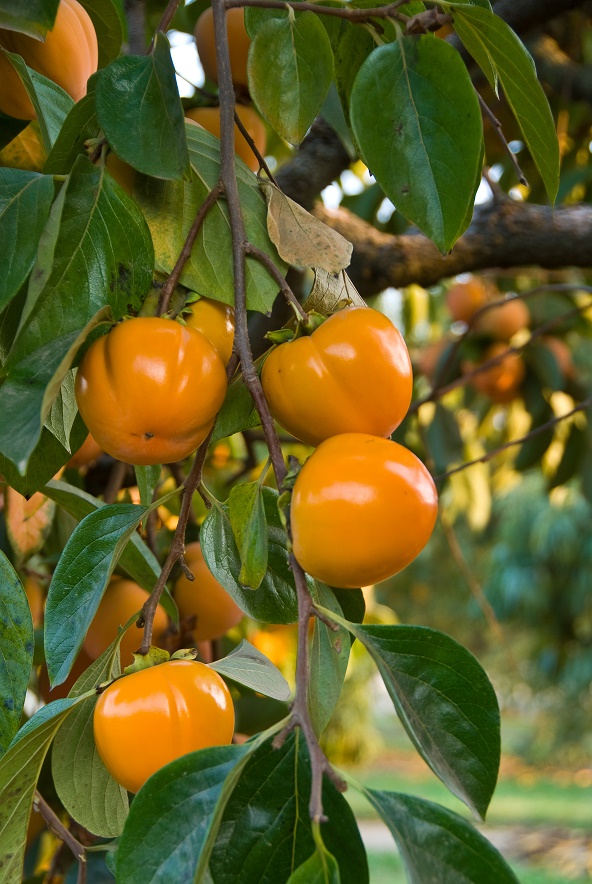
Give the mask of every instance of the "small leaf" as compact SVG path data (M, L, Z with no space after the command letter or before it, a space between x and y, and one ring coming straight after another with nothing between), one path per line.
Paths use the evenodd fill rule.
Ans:
M76 528L68 541L54 572L46 601L45 628L45 652L51 688L61 684L67 677L80 649L86 632L92 621L113 571L126 543L147 511L146 507L119 504L107 505L88 515Z
M268 558L267 523L260 482L252 482L234 486L231 490L228 502L228 514L241 562L241 569L238 582L253 589L258 588L267 570Z
M376 809L390 830L397 844L410 881L415 882L436 881L441 884L518 884L518 880L502 856L484 836L459 815L430 801L402 794L373 790L364 790L364 794Z
M254 427L260 426L261 420L251 395L245 383L241 373L233 379L229 385L224 402L217 416L212 439L212 444L224 438Z
M200 532L200 542L205 561L209 569L242 610L252 618L264 623L285 624L297 622L298 608L293 575L289 567L286 535L277 508L277 492L264 486L262 493L268 527L269 558L267 572L257 591L245 588L241 585L239 577L242 565L226 509L220 506L214 507L203 522Z
M19 0L17 7L13 0L0 0L0 28L17 31L38 39L44 37L49 29L53 27L59 4L59 0Z
M338 865L334 857L325 849L317 849L314 854L304 863L297 869L293 873L286 884L340 884L341 880Z
M310 673L308 693L309 712L316 734L320 736L328 724L338 701L344 682L350 654L351 641L347 630L342 626L335 632L319 619L315 617L312 643L310 649ZM332 590L322 584L317 584L318 600L320 605L342 615L342 610Z
M272 183L261 180L260 185L268 204L267 227L270 238L275 244L282 259L289 264L323 268L329 273L336 274L350 264L353 246L341 235L316 218L284 194Z
M35 110L46 152L49 153L70 110L74 105L73 99L58 85L26 65L22 57L17 54L9 52L0 48L0 52L4 52L20 77L28 96L32 103Z
M429 452L434 461L435 473L443 473L454 463L462 461L464 454L464 443L456 420L452 412L437 402L433 419L425 430L425 438Z
M283 18L269 19L258 29L249 52L248 70L250 93L258 109L280 136L295 145L300 143L317 115L330 86L333 72L333 55L328 35L315 13L305 12Z
M551 202L555 201L559 185L560 153L553 117L546 96L538 80L533 60L521 40L507 24L487 8L458 3L442 2L442 6L452 12L454 25L465 44L478 63L485 52L495 68L507 100L517 120L528 148L541 176ZM474 51L478 44L482 48L478 58Z
M288 683L282 674L270 660L247 641L243 640L232 652L222 659L209 664L211 668L230 679L244 685L261 694L284 702L290 697L291 691Z
M63 379L57 395L45 420L44 424L60 442L66 450L72 452L70 437L78 412L75 394L74 380L75 376L74 370L69 370Z
M152 51L146 56L122 55L101 71L97 78L95 91L97 119L108 141L120 158L139 171L152 176L167 179L180 179L189 175L189 160L185 136L184 117L167 38L159 31ZM141 132L151 132L151 138L139 137Z
M41 493L36 491L28 500L9 486L4 493L6 529L17 565L29 558L41 549L51 528L56 505Z
M136 465L134 468L137 483L140 494L140 501L143 506L149 506L152 502L155 489L160 479L161 469L161 465L141 466Z
M586 430L581 429L575 422L571 427L568 437L565 443L563 454L554 474L549 480L548 485L549 489L562 485L569 481L579 470L582 462L586 454L588 441Z
M82 154L86 155L85 141L96 136L99 129L95 111L94 88L78 102L69 112L63 124L45 163L44 172L51 174L69 174L78 155Z
M469 209L473 204L480 167L483 136L479 104L466 68L458 52L443 40L435 40L430 36L398 38L397 42L379 47L370 54L358 72L351 93L350 116L353 131L363 158L388 196L399 210L436 244L443 253L448 252L469 223Z
M5 555L0 550L0 744L0 757L5 753L19 727L33 660L34 639L32 619L26 595L20 580Z
M303 308L306 312L316 311L327 316L349 305L366 306L366 302L359 294L345 271L337 274L331 274L322 269L315 269L313 286Z
M48 217L54 196L54 186L51 177L16 169L0 168L0 310L4 307L21 288L33 266L40 236Z

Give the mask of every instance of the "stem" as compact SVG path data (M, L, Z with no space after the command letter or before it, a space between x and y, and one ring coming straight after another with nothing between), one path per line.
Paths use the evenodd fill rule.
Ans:
M521 168L515 155L511 150L503 132L502 124L500 122L485 102L477 90L475 90L480 104L483 115L489 120L509 157L515 169L519 182L526 187L530 186Z
M280 288L281 292L295 312L297 318L305 322L308 320L308 315L300 304L291 288L269 255L250 242L245 244L245 253L255 258L264 265L272 277L277 283Z
M165 283L160 293L158 309L158 315L162 316L168 309L171 297L179 281L185 265L189 259L194 243L210 209L223 194L223 188L220 180L209 193L202 204L195 217L181 251L171 273Z
M309 2L297 2L297 0L290 0L286 3L281 0L225 0L224 5L226 9L245 6L261 8L286 10L287 6L297 11L311 11L319 14L344 18L353 22L365 22L372 18L399 18L406 24L408 16L399 16L397 9L409 0L399 0L386 6L368 9L358 9L322 6Z
M240 119L237 112L235 110L234 118L235 124L248 144L253 153L257 159L261 168L264 170L271 182L278 186L276 181L265 160L251 136Z
M86 849L72 834L63 824L53 810L47 803L38 790L35 790L34 801L34 806L41 814L46 823L47 827L69 848L77 861L79 866L77 884L85 884L87 867L86 862Z
M161 32L166 34L166 32L182 0L169 0L169 2L163 13L159 23L155 32ZM147 54L152 51L154 43L154 36L153 38Z

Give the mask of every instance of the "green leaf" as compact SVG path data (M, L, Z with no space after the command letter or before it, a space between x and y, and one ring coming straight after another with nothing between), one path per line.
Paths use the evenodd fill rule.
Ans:
M317 115L328 91L333 76L333 55L329 39L323 26L314 13L306 12L282 18L272 18L265 22L257 31L249 52L248 70L250 93L258 109L280 136L295 145L300 143Z
M40 439L29 460L26 472L21 476L14 464L0 453L0 473L13 488L24 496L30 497L34 492L40 490L58 471L70 458L71 454L61 443L51 431L44 427L41 433ZM88 434L88 430L79 415L77 415L70 436L70 443L72 450L77 450L82 444Z
M364 794L376 809L390 830L396 842L407 872L410 882L436 881L440 884L518 884L518 879L496 848L468 822L457 814L430 801L402 794L373 790L364 790Z
M70 443L70 436L78 413L75 395L74 382L75 375L73 370L69 370L63 379L57 395L45 420L45 425L60 442L65 449L72 452L72 447Z
M0 0L0 28L18 31L38 39L44 37L48 30L53 27L59 4L59 0L19 0L18 5L12 0Z
M275 750L271 740L266 741L249 757L240 778L225 807L212 853L209 860L209 869L214 884L236 884L256 881L260 884L275 884L289 880L291 874L308 859L315 848L307 806L310 798L311 778L310 761L304 738L298 731L286 739L282 747ZM332 782L325 779L323 783L323 810L329 821L323 824L322 835L327 848L340 866L342 884L364 884L369 880L365 851L355 819L348 803ZM205 866L204 857L196 873L196 880L200 880L198 871Z
M507 100L517 120L528 148L540 174L551 202L555 201L559 185L560 154L554 121L546 96L538 80L533 60L520 39L506 23L486 8L443 1L442 6L451 12L455 28L478 63L484 54L488 55L495 69ZM477 44L482 48L478 57L475 53Z
M21 79L28 96L34 107L39 125L45 150L49 153L71 108L74 104L72 98L58 85L26 65L22 57L17 54L0 49L10 61Z
M526 408L531 416L531 422L528 433L546 424L554 418L554 413L551 407L544 397L539 385L538 380L531 375L528 375L522 389ZM524 471L538 464L550 446L555 434L555 424L526 439L520 447L514 463L514 468L519 471Z
M563 454L554 474L549 480L548 485L549 489L563 485L571 479L579 470L581 464L587 452L588 440L586 431L582 429L575 422L570 429L568 437L565 443Z
M33 266L39 240L49 214L54 195L54 185L51 177L17 169L0 168L0 310L4 307L20 289Z
M30 123L26 120L19 120L8 116L0 112L0 151L13 141Z
M160 575L161 567L158 561L135 531L131 536L120 557L119 564L135 582L149 592L153 589ZM78 520L107 505L84 491L61 481L55 480L47 483L43 489L43 493L58 504ZM174 623L178 623L178 611L169 591L165 588L160 603Z
M72 709L79 701L75 699L65 699L50 703L33 716L21 730L0 762L0 872L2 884L21 884L27 829L34 793L43 762L56 732Z
M184 116L167 38L159 31L151 54L144 56L121 56L100 72L96 82L96 110L98 121L109 143L121 159L144 174L166 179L179 179L189 176L189 163L184 125ZM140 137L143 132L150 132L150 138Z
M472 654L449 636L428 628L416 626L348 625L333 613L326 611L329 617L344 625L365 645L376 664L402 723L420 754L445 785L479 817L484 817L496 784L500 757L500 722L497 698L485 672Z
M280 519L277 507L277 492L269 488L263 488L262 492L268 528L269 555L267 572L257 591L249 589L241 585L239 577L242 565L226 509L220 505L213 507L201 526L200 535L201 548L208 568L244 612L254 619L264 623L285 624L296 622L298 618L297 600L293 576L289 567L286 535Z
M89 14L97 35L99 54L99 68L103 67L118 56L121 48L124 36L124 18L121 10L113 0L80 0L81 4Z
M336 33L332 41L334 54L335 83L340 99L346 122L351 125L350 114L350 99L353 85L359 69L376 46L370 31L344 19L340 23L340 29Z
M308 695L309 712L317 737L323 732L330 720L342 690L350 654L351 642L347 629L341 627L335 632L319 619L315 618L312 644L310 650L310 673ZM322 584L317 584L319 604L342 616L342 609L332 590Z
M418 37L399 37L396 43L384 45L374 50L360 68L351 90L350 121L363 158L388 196L405 217L417 225L445 254L468 226L468 210L473 204L481 161L482 123L478 100L466 68L458 52L444 41L422 36Z
M218 183L220 172L220 140L195 124L186 123L186 132L192 171L190 182L167 181L136 175L134 181L134 198L141 207L152 234L156 256L157 267L167 273L172 271L197 211L210 191ZM234 304L234 286L230 224L225 202L220 200L210 210L200 231L180 280L183 285L200 295L230 304ZM255 175L238 159L235 163L241 204L248 239L269 255L282 273L286 269L267 233L267 208ZM246 267L248 309L266 312L271 309L277 295L277 284L258 261L248 261Z
M267 570L268 554L267 524L261 485L257 481L234 486L231 490L228 501L228 515L241 561L241 570L239 576L240 583L253 589L258 589Z
M152 503L153 493L160 479L161 469L161 465L139 466L135 465L134 468L137 483L140 494L140 501L143 506L148 506Z
M340 884L341 879L339 871L339 867L334 857L326 850L317 848L313 855L297 869L293 873L288 880L288 884Z
M272 8L268 9L255 7L245 7L245 27L252 42L255 37L259 29L269 20L273 18L287 18L288 14L286 9Z
M103 764L95 744L93 733L93 716L98 696L86 698L73 711L57 732L52 751L52 777L59 798L67 812L81 825L96 836L112 838L121 834L129 808L127 792L111 776ZM70 695L79 696L92 690L99 684L120 674L118 648L123 633L77 680Z
M95 103L94 90L90 90L69 112L62 126L54 144L47 157L44 167L44 172L51 174L69 174L78 155L82 154L86 155L85 142L89 139L97 136L99 127L95 111Z
M4 553L0 551L0 744L0 757L5 753L19 727L33 660L34 640L32 619L26 595L20 580Z
M260 426L261 421L254 402L241 373L230 382L223 405L217 416L211 443L247 429Z
M42 235L36 262L32 272L20 326L6 368L7 379L0 390L0 408L5 418L0 429L0 450L16 464L22 474L41 431L41 408L45 390L59 366L64 370L64 353L70 349L88 322L107 304L112 308L115 319L138 307L152 280L153 255L149 232L142 216L134 202L98 168L81 156L76 161L73 171L52 207L48 222Z
M247 641L243 640L234 650L225 657L210 664L210 667L222 675L248 687L268 697L282 701L286 701L290 697L291 691L288 683L282 674L270 660Z
M68 676L118 560L127 542L148 509L128 503L105 506L88 515L76 528L68 541L54 572L47 597L45 615L45 654L51 687L61 684Z
M444 473L451 464L462 461L464 454L464 445L457 422L452 412L440 404L436 403L433 420L425 430L425 438L429 452L434 461L434 466L436 473Z

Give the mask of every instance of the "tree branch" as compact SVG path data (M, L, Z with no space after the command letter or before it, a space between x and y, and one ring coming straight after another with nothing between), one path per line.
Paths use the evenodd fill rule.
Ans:
M390 286L401 287L414 283L424 286L433 285L441 279L465 272L491 268L512 268L536 265L547 270L572 266L585 268L592 266L592 206L582 205L553 208L509 200L478 209L468 230L457 242L449 255L443 256L430 239L418 233L395 236L383 233L345 209L330 211L317 203L314 214L331 227L337 230L355 246L348 274L363 296L374 294Z

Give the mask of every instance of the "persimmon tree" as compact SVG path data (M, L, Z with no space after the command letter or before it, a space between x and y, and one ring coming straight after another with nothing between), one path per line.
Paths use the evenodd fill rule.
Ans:
M365 596L344 575L363 530L353 515L344 530L325 517L318 541L337 578L333 588L302 569L292 545L291 493L315 462L330 481L332 467L276 425L260 381L267 349L313 332L323 319L391 285L428 285L466 270L531 263L554 268L576 263L583 220L574 206L553 208L560 184L560 154L553 115L525 43L487 0L330 4L268 0L214 0L207 86L182 103L166 34L172 26L191 34L205 3L156 5L128 4L128 30L116 0L82 0L97 36L98 64L78 101L3 34L20 34L42 42L55 26L58 0L0 2L0 59L27 100L0 117L0 354L0 455L7 540L1 562L0 882L22 880L28 825L38 812L59 841L48 879L76 859L79 881L91 880L94 857L103 857L118 881L367 882L367 860L356 820L342 792L359 788L394 835L410 880L509 882L517 878L499 852L462 816L414 796L363 788L327 759L321 741L342 689L352 641L366 647L413 744L438 778L482 821L496 786L500 756L500 717L495 692L479 661L453 638L427 627L364 624ZM511 400L475 379L531 354L513 390L533 422L529 432L472 454L475 461L490 461L501 448L520 445L521 468L539 463L559 423L573 419L560 479L567 481L587 457L577 416L590 406L589 393L544 340L568 326L584 337L590 288L563 281L529 290L533 321L504 338L488 320L508 300L490 291L444 343L431 369L417 369L413 401L390 442L369 438L405 452L416 480L377 511L386 540L390 524L415 551L414 522L406 520L405 495L418 495L412 516L425 544L435 517L435 486L418 453L444 486L452 472L466 468L466 439L454 412L454 396L465 394L492 409ZM204 332L226 367L228 389L214 422L194 454L172 463L104 457L83 475L70 460L89 435L76 401L76 375L86 353L113 328L140 318L175 320ZM108 770L93 738L93 712L100 696L176 658L191 661L199 659L227 681L238 707L242 694L270 697L280 708L270 727L181 756L152 774L132 798ZM179 615L172 587L191 580L203 560L218 589L227 593L229 638L195 636L197 612ZM146 600L96 659L84 659L95 614L121 577L142 587ZM527 181L489 105L496 95L528 154L528 180L546 205L509 200L488 173L491 132L514 183ZM298 625L295 689L236 624L236 609L259 624ZM330 213L313 199L354 162L371 170L375 181L364 186L367 207ZM132 381L142 336L121 369L130 381L129 404L100 424L105 440L120 433L133 407L163 408ZM233 350L224 354L207 316L198 318L200 298L233 308ZM234 72L228 15L242 9L249 44L246 83ZM167 739L142 718L123 766L133 768L152 746ZM217 108L220 138L183 116L192 106ZM474 214L475 194L485 175L495 197L485 220ZM271 146L264 152L239 106L264 119ZM220 482L215 475L219 448L232 452L240 467ZM48 589L42 617L22 581L33 577ZM388 199L400 229L377 229L376 208ZM548 391L561 389L572 399L564 415L552 410ZM46 704L22 720L28 685ZM136 635L134 664L119 658L123 636ZM248 165L234 154L238 134L250 152Z

